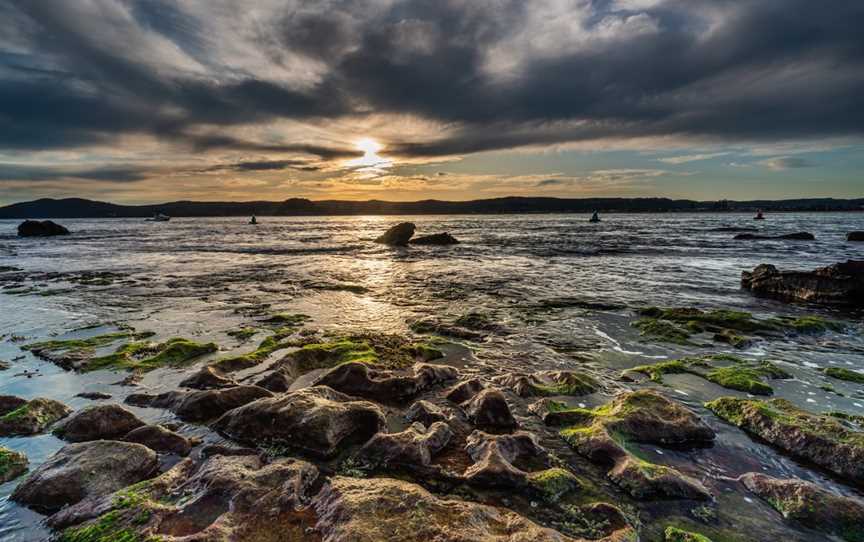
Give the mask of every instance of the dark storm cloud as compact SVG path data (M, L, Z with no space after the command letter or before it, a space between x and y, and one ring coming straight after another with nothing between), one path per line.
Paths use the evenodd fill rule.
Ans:
M108 166L96 168L72 168L37 166L17 164L8 164L0 163L0 182L7 181L51 181L63 179L79 179L95 181L107 181L119 183L125 183L143 180L148 177L148 170L133 166Z
M678 136L737 141L859 136L864 132L864 41L860 28L864 10L861 0L837 0L827 7L804 0L670 0L654 2L573 1L571 25L564 15L532 17L545 2L405 0L386 6L372 0L333 0L317 3L261 2L255 7L271 7L272 17L261 17L250 32L213 35L211 23L219 16L230 22L243 8L235 3L178 4L156 0L101 0L91 3L34 1L0 4L0 149L46 149L110 143L119 134L149 134L200 150L219 148L266 152L307 153L325 160L357 155L353 151L293 141L284 144L202 133L288 118L321 124L376 113L406 113L445 124L448 136L434 141L417 141L407 133L387 148L395 154L430 157L516 147L615 138ZM245 50L258 51L249 64L265 61L285 76L267 80L235 59L220 55L222 41L243 40ZM109 32L123 22L122 13L128 13L133 29L160 39L132 43L137 33ZM318 74L303 84L289 84L305 71ZM99 20L120 9L119 22ZM167 42L193 66L181 65ZM514 65L496 69L492 56ZM542 26L563 21L557 30ZM295 64L304 58L311 68ZM535 50L546 39L554 42Z

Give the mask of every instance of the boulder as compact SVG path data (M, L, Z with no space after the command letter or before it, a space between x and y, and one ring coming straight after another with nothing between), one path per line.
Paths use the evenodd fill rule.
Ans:
M614 398L610 404L603 408L602 414L596 418L612 433L621 435L635 442L675 447L699 447L711 445L715 437L714 431L697 415L677 401L673 401L656 392L645 390L620 394Z
M49 220L42 221L30 220L26 220L18 226L18 235L21 237L31 237L36 236L40 237L49 236L66 235L71 234L69 230L63 226Z
M409 407L404 416L405 420L410 423L419 422L425 426L429 426L435 423L447 420L447 415L443 409L428 401L424 400L418 400Z
M112 495L89 499L67 508L49 518L48 525L56 530L63 530L60 537L64 540L96 540L91 534L96 532L99 540L229 540L242 541L317 540L306 529L313 526L303 508L310 500L318 475L316 467L308 462L285 458L267 462L255 456L213 456L200 463L184 460L162 475L139 486L123 489Z
M136 406L163 408L170 410L183 420L195 422L204 421L217 418L228 411L261 398L274 396L271 392L260 387L242 385L223 389L188 392L172 391L157 395L147 394L132 394L127 397L126 403Z
M511 488L518 489L528 487L530 483L529 471L536 467L547 468L549 461L548 453L538 443L534 435L523 430L510 435L492 435L479 431L474 431L467 439L466 451L475 463L464 472L465 479L471 484L486 487Z
M255 385L268 390L274 393L282 393L288 391L295 379L288 372L285 368L277 368L258 380Z
M130 431L122 440L141 444L157 452L184 456L188 455L191 449L191 443L188 439L177 433L159 425L146 425Z
M500 542L571 542L575 540L556 531L542 527L507 509L453 499L440 499L416 484L387 478L359 479L337 476L330 480L311 503L318 520L316 528L324 542L408 542L420 540L443 542L493 541ZM602 539L611 542L613 538Z
M435 385L455 379L458 373L454 367L428 364L416 364L412 375L403 375L388 371L381 371L370 368L367 364L359 362L348 362L334 367L315 380L314 385L323 385L347 394L366 398L385 403L400 402L411 398L420 392Z
M852 242L860 242L864 241L864 231L854 231L847 234L846 240Z
M785 399L773 399L765 401L728 397L723 397L710 402L705 405L721 418L792 456L818 465L855 484L864 485L864 433L853 431L840 420L831 416L815 414L798 408Z
M67 445L56 453L25 479L10 496L12 500L35 510L53 512L65 506L74 504L88 497L104 495L154 476L158 469L157 453L139 444L102 440Z
M520 397L569 396L581 396L596 392L600 387L595 379L583 373L575 371L545 371L532 374L516 373L499 376L493 379L504 388L512 391Z
M447 400L456 403L463 403L472 398L484 388L483 384L480 380L475 378L470 380L462 381L446 391L445 396Z
M775 266L766 264L758 265L752 272L742 271L741 286L749 290L755 295L783 300L842 306L864 306L864 261L850 260L844 263L838 263L809 272L795 271L779 271Z
M76 397L78 397L90 400L107 400L113 398L110 394L99 392L84 392L76 394Z
M796 232L798 233L785 234L774 236L766 236L755 234L745 233L739 234L734 237L735 240L815 240L815 236L808 232Z
M358 452L358 457L368 464L383 468L398 467L406 467L411 468L419 466L428 467L431 463L433 457L448 444L453 435L449 426L443 422L435 422L428 430L421 423L416 423L404 431L396 433L379 433L372 437Z
M90 406L76 412L56 426L53 432L58 437L70 442L82 442L96 440L118 440L132 430L145 425L135 414L118 404L106 404Z
M216 422L215 427L223 435L243 443L259 444L263 442L281 443L310 454L322 457L329 457L337 453L344 445L354 442L364 442L386 426L384 414L378 406L366 401L359 401L325 386L315 386L271 398L263 398L227 412Z
M481 391L470 400L462 405L470 421L476 426L502 429L515 428L518 424L510 409L503 392L497 389L487 388Z
M685 475L673 468L649 463L629 455L616 463L607 475L610 479L636 499L643 500L672 499L711 500L711 495L701 483L693 478Z
M411 238L413 237L416 227L413 223L408 222L404 222L391 227L383 234L375 240L375 242L394 246L407 246Z
M0 437L31 435L39 434L52 424L70 414L72 410L62 403L49 399L39 398L28 401L12 396L0 396Z
M29 462L26 456L22 453L16 452L0 445L0 485L12 480L25 473L28 469Z
M410 244L425 245L447 245L460 244L457 239L447 232L418 237L410 240Z
M212 366L208 365L201 368L195 373L181 381L179 385L183 387L201 390L218 389L237 386L237 382L226 376L224 372Z
M850 542L859 542L864 524L864 501L837 495L819 487L812 483L796 479L776 479L761 473L754 473L743 474L739 479L747 489L768 503L786 518L805 527L840 536Z

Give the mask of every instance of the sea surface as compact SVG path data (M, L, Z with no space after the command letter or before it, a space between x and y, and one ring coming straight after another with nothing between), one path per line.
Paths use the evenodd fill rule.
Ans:
M0 270L0 314L0 358L13 366L0 374L0 394L54 398L76 409L92 403L74 396L81 391L106 391L120 402L129 392L171 390L190 369L165 368L146 374L139 388L115 385L125 374L109 371L75 375L20 349L25 344L51 337L78 337L98 334L117 322L157 333L157 339L178 336L219 343L221 351L210 358L255 349L228 336L227 332L252 323L256 311L307 313L310 327L333 331L363 329L410 334L409 323L422 318L454 318L470 312L486 312L510 332L478 342L464 341L463 370L486 377L510 371L585 367L614 384L623 368L689 354L732 353L748 358L773 360L795 375L793 380L772 382L778 395L814 412L841 411L864 416L864 388L839 381L829 382L841 395L820 388L829 383L816 369L833 365L864 371L864 339L861 315L754 298L739 286L741 272L767 262L783 269L810 269L850 259L864 259L864 245L845 242L846 232L864 229L864 213L774 214L762 222L742 214L607 214L599 224L590 224L585 215L262 217L256 227L239 218L176 218L164 223L132 219L58 220L74 232L64 238L20 239L14 234L18 221L0 220ZM742 351L717 343L695 348L646 342L632 326L635 308L644 306L722 308L750 311L759 317L814 314L850 323L847 332L757 342ZM667 376L664 392L700 412L721 435L716 447L688 459L688 469L703 477L731 478L751 469L812 480L847 495L857 490L806 466L800 465L717 420L700 405L719 395L736 395L690 375ZM20 479L0 486L0 541L43 540L42 516L18 507L6 499ZM372 242L388 227L403 220L416 223L418 235L448 231L462 242L456 246L391 248ZM0 438L0 444L28 454L32 470L63 445L49 434L23 438ZM756 228L767 235L811 231L817 241L738 241L729 228ZM133 409L147 421L173 420L171 413L149 409ZM790 540L821 540L789 531L779 519L771 525ZM654 462L676 464L675 453L645 450ZM767 512L741 496L742 514ZM79 272L90 273L90 281L70 280ZM201 428L186 426L185 434L205 433Z

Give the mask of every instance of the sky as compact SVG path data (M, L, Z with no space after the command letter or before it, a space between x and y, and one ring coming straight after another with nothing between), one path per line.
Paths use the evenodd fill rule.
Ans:
M864 0L749 0L0 0L0 204L46 197L81 197L126 203L152 203L177 200L381 199L385 200L472 199L511 195L575 197L605 196L734 199L864 196Z

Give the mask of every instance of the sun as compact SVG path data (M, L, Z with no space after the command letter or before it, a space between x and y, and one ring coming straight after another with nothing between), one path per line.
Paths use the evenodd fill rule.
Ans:
M385 147L374 139L367 136L356 141L355 145L358 150L363 152L363 156L347 161L345 165L353 169L360 174L371 176L383 175L392 165L392 161L377 154Z
M375 140L371 138L363 138L354 143L359 150L363 151L366 156L376 156L377 154L383 147L380 143Z

